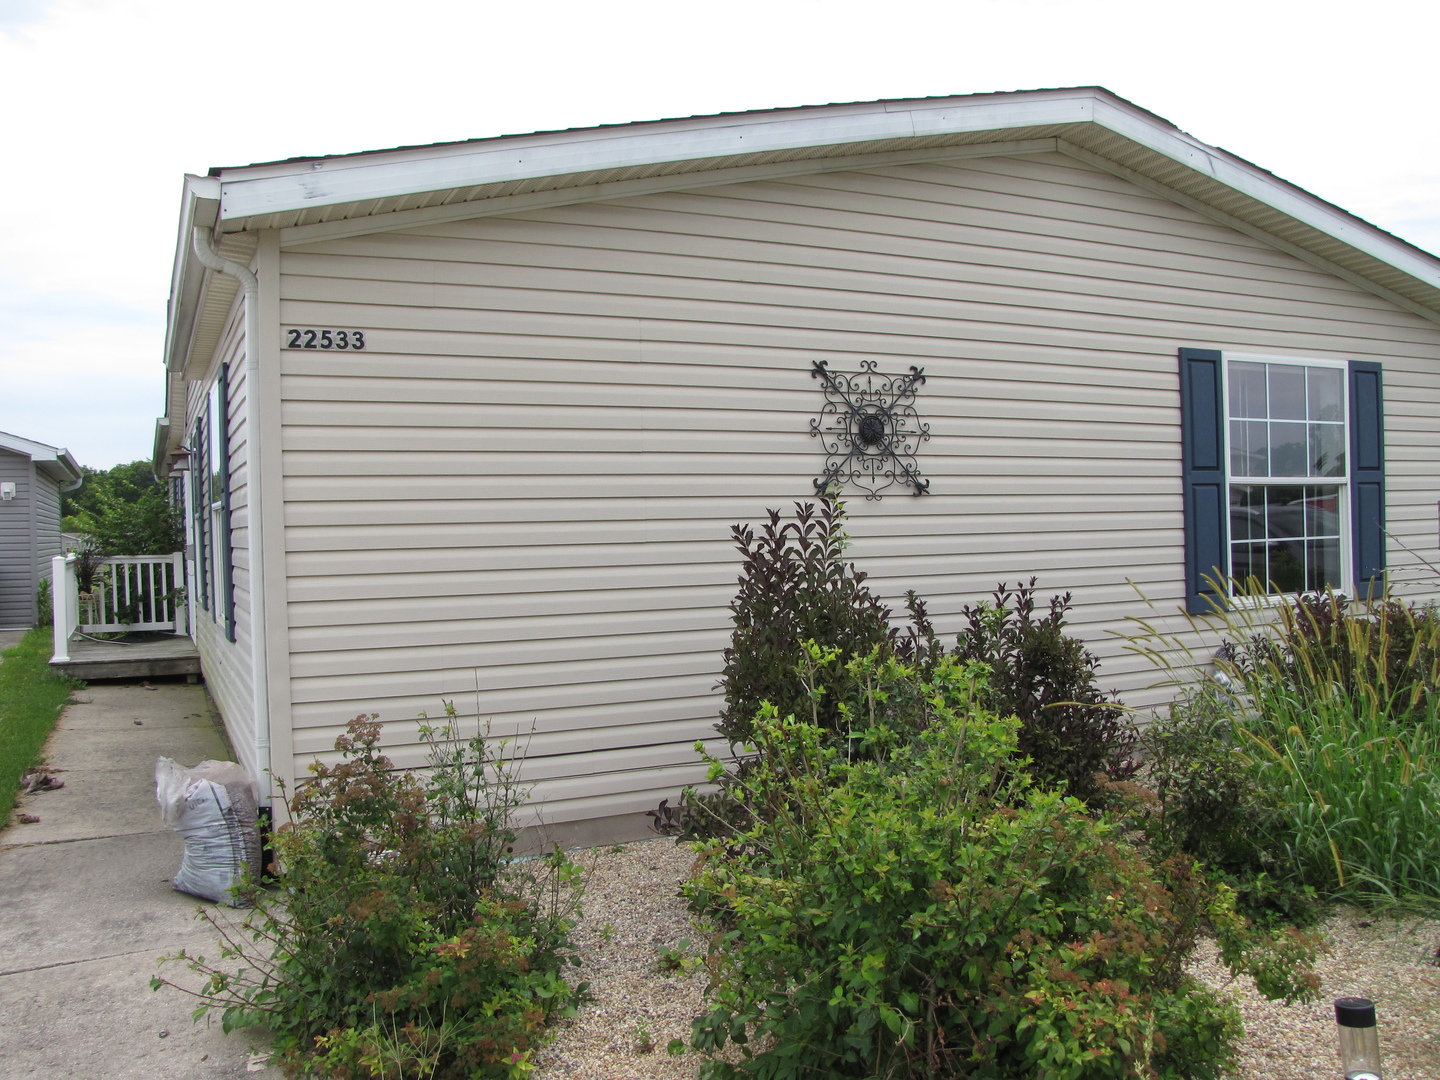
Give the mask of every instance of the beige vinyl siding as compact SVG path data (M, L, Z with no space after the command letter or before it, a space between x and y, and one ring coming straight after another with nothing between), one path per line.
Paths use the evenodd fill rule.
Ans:
M807 426L822 402L812 361L849 373L870 359L887 375L924 367L917 409L932 433L918 460L932 495L849 496L854 556L893 607L914 587L946 634L1000 581L1038 575L1041 593L1074 592L1073 626L1104 659L1104 679L1137 704L1158 700L1153 673L1113 638L1142 607L1135 588L1172 612L1183 592L1177 348L1188 346L1384 362L1391 466L1390 523L1407 542L1420 542L1440 436L1440 328L1254 240L1058 153L830 174L573 206L304 245L282 253L282 326L363 329L366 351L281 353L287 594L296 771L356 713L380 712L397 762L415 763L415 718L447 701L530 743L525 769L556 821L637 811L699 776L690 743L712 734L720 660L738 568L729 526L810 496L825 459Z
M228 363L229 413L228 445L231 500L231 543L236 626L236 642L226 640L224 608L216 609L217 596L213 596L209 611L195 604L193 635L200 653L207 686L222 716L237 760L259 779L253 719L248 514L246 478L248 474L248 414L246 388L243 294L236 300L220 340L215 362L204 381L191 384L189 424L207 408L210 389L221 372L221 363Z

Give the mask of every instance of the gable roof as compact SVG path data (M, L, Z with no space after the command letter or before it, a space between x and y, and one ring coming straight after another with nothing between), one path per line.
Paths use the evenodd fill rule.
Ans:
M36 468L60 484L62 490L72 490L79 486L83 478L81 468L68 450L29 440L4 432L0 432L0 449L6 450L26 456L35 463Z
M282 246L548 206L806 173L980 155L1056 151L1072 156L1298 257L1427 319L1440 323L1440 259L1232 154L1199 141L1157 116L1097 86L777 109L508 136L212 169L207 176L186 176L165 345L167 369L174 374L208 364L237 288L235 281L206 271L190 247L192 226L214 227L221 254L248 263L259 230L278 229ZM172 379L169 407L183 417L183 379ZM179 440L178 424L168 436L157 431L157 464L163 443Z

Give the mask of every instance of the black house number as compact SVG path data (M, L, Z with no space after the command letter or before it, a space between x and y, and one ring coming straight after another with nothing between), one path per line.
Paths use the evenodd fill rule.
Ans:
M287 331L286 349L361 350L365 349L365 336L363 331L354 330L310 329L291 329Z

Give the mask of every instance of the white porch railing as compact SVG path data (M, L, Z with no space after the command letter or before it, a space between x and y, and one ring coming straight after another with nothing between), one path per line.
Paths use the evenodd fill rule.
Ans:
M106 559L99 565L92 592L81 597L75 570L76 555L72 554L52 558L52 580L54 619L54 662L69 662L69 642L77 630L83 633L115 633L140 630L162 630L182 634L186 633L186 607L183 594L185 578L183 555L119 556Z

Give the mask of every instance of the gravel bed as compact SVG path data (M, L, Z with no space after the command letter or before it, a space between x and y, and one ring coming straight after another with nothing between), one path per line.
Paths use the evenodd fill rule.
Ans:
M575 976L589 981L595 999L558 1027L553 1040L537 1054L533 1080L693 1080L700 1060L693 1052L673 1058L665 1050L672 1037L688 1042L691 1019L703 1010L706 976L703 967L685 972L661 971L661 952L689 939L693 956L703 954L704 943L677 892L694 862L692 853L670 840L661 839L583 853L587 889L583 917L573 937L585 964ZM1377 1002L1384 1071L1388 1080L1440 1080L1440 970L1435 957L1440 944L1440 921L1378 917L1352 909L1340 909L1321 927L1329 947L1316 967L1323 981L1317 1003L1287 1006L1262 999L1248 979L1233 980L1216 961L1213 948L1202 942L1192 967L1197 976L1237 1001L1245 1022L1239 1075L1247 1080L1337 1080L1338 1066L1332 999L1341 996L1366 996Z
M1322 983L1316 1003L1286 1005L1261 998L1248 978L1233 980L1217 961L1213 944L1202 942L1191 969L1203 981L1228 993L1242 1012L1246 1035L1241 1044L1240 1075L1249 1080L1338 1080L1339 1068L1333 1000L1347 995L1375 1000L1383 1073L1387 1080L1440 1080L1440 967L1435 954L1440 946L1440 922L1425 919L1381 917L1348 907L1336 910L1320 927L1328 948L1315 965Z
M702 967L683 972L661 971L661 949L676 949L688 938L692 954L703 955L704 944L678 891L696 859L688 849L666 838L614 848L597 848L578 856L587 869L583 916L572 938L584 963L571 978L589 981L594 1000L582 1007L576 1019L560 1023L554 1040L537 1054L532 1080L693 1080L700 1060L693 1052L672 1058L665 1049L673 1037L689 1042L691 1019L703 1011L706 974Z

